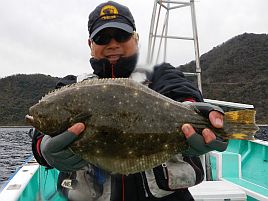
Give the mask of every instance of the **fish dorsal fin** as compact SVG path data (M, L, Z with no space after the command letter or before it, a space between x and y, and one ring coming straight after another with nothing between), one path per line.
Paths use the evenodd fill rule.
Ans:
M87 86L107 85L118 85L125 86L132 89L140 91L142 91L145 93L150 94L157 97L164 99L169 102L177 103L177 102L169 98L158 93L144 85L131 79L127 78L104 78L102 79L94 79L84 80L80 82L64 86L58 89L56 89L50 92L41 99L40 101L44 101L47 99L57 95L58 94L66 91L71 89L78 88L82 87Z

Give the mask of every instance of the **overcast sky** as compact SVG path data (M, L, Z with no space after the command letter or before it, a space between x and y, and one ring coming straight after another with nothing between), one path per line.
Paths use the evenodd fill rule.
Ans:
M0 77L21 73L25 74L40 73L61 77L70 74L81 74L87 72L91 72L89 65L90 52L87 44L88 33L87 32L87 21L89 12L103 1L97 0L4 0L0 0ZM244 33L268 33L268 0L198 0L195 4L200 51L201 54L206 53L214 47L221 44L234 36ZM137 30L140 36L140 64L144 64L146 58L148 38L151 18L154 0L116 0L117 2L122 3L128 6L132 12L136 21ZM189 62L194 59L193 48L193 43L188 41L178 41L171 40L168 45L168 61L175 66ZM171 11L170 16L169 29L171 35L188 36L192 36L191 28L190 13L189 8L182 8Z

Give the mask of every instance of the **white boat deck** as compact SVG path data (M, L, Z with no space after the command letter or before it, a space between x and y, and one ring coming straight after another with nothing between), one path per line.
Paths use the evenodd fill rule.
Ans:
M247 198L245 191L235 185L231 184L230 182L220 181L203 181L202 183L197 185L190 188L189 189L191 193L196 201L227 201L225 200L232 201L245 201Z

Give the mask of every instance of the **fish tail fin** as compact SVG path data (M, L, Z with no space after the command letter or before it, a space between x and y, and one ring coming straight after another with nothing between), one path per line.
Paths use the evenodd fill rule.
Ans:
M242 110L226 112L224 116L224 125L225 135L224 133L222 137L228 139L251 140L255 139L254 138L254 135L259 128L258 127L255 123L255 118L256 112L255 110L251 110L245 109L247 110Z

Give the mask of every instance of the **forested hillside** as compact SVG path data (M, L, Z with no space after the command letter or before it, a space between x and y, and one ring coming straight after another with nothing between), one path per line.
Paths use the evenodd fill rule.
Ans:
M257 123L268 123L268 46L268 34L252 34L244 33L246 34L239 35L216 47L207 53L201 56L200 60L202 69L202 80L203 94L205 98L236 102L249 104L253 104L257 111ZM190 63L179 67L184 71L192 71L195 64L193 61Z
M15 75L0 79L0 126L7 125L25 125L24 117L27 113L29 107L34 104L37 103L40 98L50 90L54 88L56 83L59 78L57 78L40 74L27 75L21 74L17 74L19 75Z

